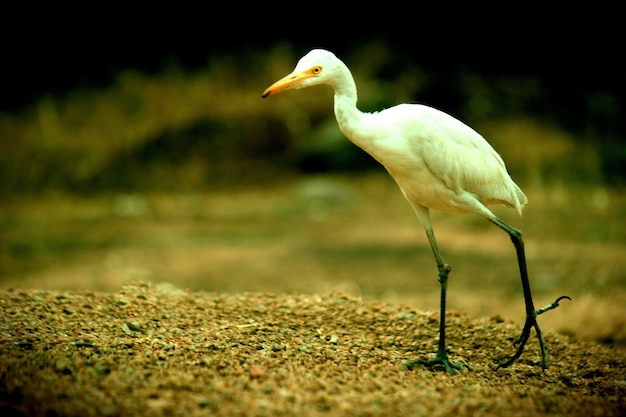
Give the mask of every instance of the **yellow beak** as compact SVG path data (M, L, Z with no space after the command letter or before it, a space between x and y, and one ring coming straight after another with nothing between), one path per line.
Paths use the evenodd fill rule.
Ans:
M299 88L299 84L304 80L314 75L308 70L297 72L292 72L292 73L279 80L266 89L261 97L263 98L294 88Z

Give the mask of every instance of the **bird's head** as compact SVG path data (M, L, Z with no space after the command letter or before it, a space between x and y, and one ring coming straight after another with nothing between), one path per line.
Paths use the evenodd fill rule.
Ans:
M264 98L289 89L298 89L321 84L329 84L329 81L334 71L341 63L334 54L326 50L319 49L315 49L300 59L295 68L291 73L276 82L266 89L262 96Z

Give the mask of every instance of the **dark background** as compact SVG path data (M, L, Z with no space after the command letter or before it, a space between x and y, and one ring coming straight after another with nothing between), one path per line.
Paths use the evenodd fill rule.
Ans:
M454 82L463 73L477 74L487 85L500 77L536 80L540 93L525 101L519 113L554 123L600 149L603 181L622 183L626 169L626 120L622 115L626 100L626 67L623 62L623 39L617 10L593 8L545 10L526 3L484 8L443 4L437 6L378 4L343 7L331 3L278 5L254 4L120 6L109 4L67 8L28 6L4 10L0 32L3 42L0 82L0 114L18 113L32 105L42 96L59 97L82 88L107 88L123 70L132 69L148 74L157 73L173 63L184 70L192 71L222 57L241 57L269 50L277 44L289 44L297 54L303 55L312 48L320 47L334 51L340 57L347 57L357 46L380 41L394 56L371 76L375 79L393 79L407 67L419 67L428 73L429 83L414 99L463 118L463 106L472 98ZM259 94L271 80L259 76ZM510 106L512 101L504 95L495 102ZM255 68L244 68L245 74L254 74Z
M203 65L209 56L242 53L248 50L262 50L282 41L290 42L301 48L303 53L314 47L322 47L343 55L355 45L375 39L383 41L398 54L398 62L413 61L420 66L438 71L443 75L466 67L487 76L500 74L541 77L550 91L550 100L571 106L576 119L576 100L589 91L604 90L616 93L623 99L625 75L622 54L622 35L616 22L617 12L609 10L557 10L549 12L518 4L507 5L507 10L471 8L467 10L446 4L438 8L411 7L375 4L370 8L333 10L334 4L304 6L296 11L293 6L251 5L231 5L209 6L200 4L193 7L148 7L140 9L92 7L88 9L50 10L7 10L2 21L3 55L0 110L11 111L26 105L43 92L57 93L83 85L106 85L118 71L131 67L146 71L156 71L173 59L187 69Z

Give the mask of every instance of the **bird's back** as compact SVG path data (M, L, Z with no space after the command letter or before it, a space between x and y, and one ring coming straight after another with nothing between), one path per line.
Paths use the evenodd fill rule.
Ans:
M394 178L409 201L426 207L454 213L475 213L486 217L491 212L484 206L492 204L503 204L517 210L520 214L528 199L509 176L502 158L483 137L467 125L447 114L428 106L413 104L402 104L377 113L364 114L364 129L353 133L351 140L368 152L384 166Z

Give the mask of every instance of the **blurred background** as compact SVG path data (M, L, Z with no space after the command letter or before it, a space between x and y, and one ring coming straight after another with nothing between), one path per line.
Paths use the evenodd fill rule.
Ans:
M315 46L331 50L350 67L357 83L360 110L375 111L403 102L419 102L444 110L478 130L503 157L512 176L530 198L522 219L507 208L493 208L497 215L524 231L536 304L541 307L564 293L575 299L543 317L545 326L580 337L626 346L626 196L623 191L626 180L626 74L621 56L622 38L607 9L597 14L587 9L567 20L531 10L517 11L513 23L505 12L477 10L422 10L410 13L387 6L356 18L356 12L283 11L271 5L236 7L227 5L223 9L130 10L126 9L62 10L8 10L4 17L0 120L0 287L116 291L126 282L140 280L214 292L344 292L357 296L409 303L417 309L437 310L439 291L434 260L420 224L383 168L343 137L334 120L331 88L318 87L261 99L264 88L291 71L299 58ZM445 259L453 266L449 290L450 308L473 315L495 315L522 322L523 302L513 246L502 232L480 218L433 213L433 222Z

